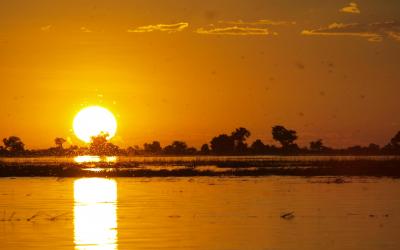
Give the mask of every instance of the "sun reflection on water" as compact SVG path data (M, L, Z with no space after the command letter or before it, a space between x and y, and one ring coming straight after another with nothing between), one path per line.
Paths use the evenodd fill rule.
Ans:
M117 208L116 204L117 200L117 184L115 180L100 178L85 178L74 181L74 237L75 249L79 250L90 249L100 249L109 250L118 248L117 241Z
M113 156L107 156L103 157L97 156L83 155L85 156L78 156L74 157L74 162L79 163L98 163L100 162L113 163L117 162L118 158L119 157Z

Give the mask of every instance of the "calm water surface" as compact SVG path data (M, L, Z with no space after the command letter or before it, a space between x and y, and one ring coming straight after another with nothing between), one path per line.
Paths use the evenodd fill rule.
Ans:
M326 184L326 178L274 177L262 177L258 178L120 178L112 179L90 178L73 179L39 178L0 178L0 249L242 249L400 249L400 181L391 179L357 178L346 179L349 183L341 184ZM294 211L294 218L284 220L280 215Z

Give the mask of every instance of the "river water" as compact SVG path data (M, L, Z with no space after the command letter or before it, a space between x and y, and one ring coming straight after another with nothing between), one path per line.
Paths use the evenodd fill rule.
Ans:
M332 178L272 177L245 178L219 177L197 177L193 178L118 178L114 179L92 178L63 178L0 178L0 249L227 249L269 249L400 249L400 239L398 235L400 227L400 180L380 178L347 178L343 184L332 184Z

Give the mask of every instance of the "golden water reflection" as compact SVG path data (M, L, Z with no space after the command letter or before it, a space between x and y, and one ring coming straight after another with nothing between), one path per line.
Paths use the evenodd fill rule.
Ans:
M79 163L98 163L100 162L113 163L117 162L118 158L119 157L113 156L107 156L103 157L97 156L83 155L85 156L78 156L74 157L74 162Z
M86 249L100 249L109 250L118 248L117 215L117 208L116 204L117 200L117 184L115 180L100 178L85 178L74 181L74 239L75 249L83 250Z

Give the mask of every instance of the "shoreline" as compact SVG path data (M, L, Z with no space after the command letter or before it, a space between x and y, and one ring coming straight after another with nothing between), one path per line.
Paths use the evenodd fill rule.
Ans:
M206 160L190 161L163 161L135 162L121 162L111 163L107 162L69 163L54 163L50 164L42 163L41 164L12 162L10 163L0 162L0 177L183 177L206 176L214 177L227 176L301 176L305 177L324 176L344 176L383 177L400 178L400 159L377 160L365 159L356 159L354 160L327 160L323 161L319 160L310 161L290 160L249 160L237 161L233 160L219 161Z

